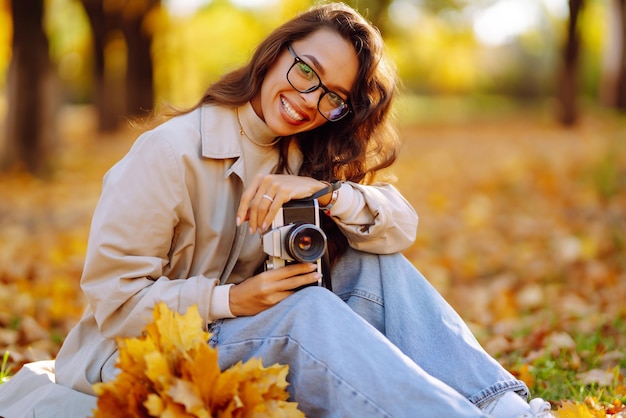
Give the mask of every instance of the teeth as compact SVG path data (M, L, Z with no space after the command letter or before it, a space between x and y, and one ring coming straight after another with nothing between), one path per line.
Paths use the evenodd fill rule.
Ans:
M299 121L303 120L303 117L291 107L289 103L283 98L281 98L281 100L283 107L286 112L291 118Z

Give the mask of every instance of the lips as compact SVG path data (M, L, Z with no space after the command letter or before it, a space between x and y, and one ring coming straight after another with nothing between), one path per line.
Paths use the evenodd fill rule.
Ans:
M295 110L291 105L285 98L281 96L280 99L282 106L283 109L287 115L289 117L295 121L299 122L304 121L305 117Z

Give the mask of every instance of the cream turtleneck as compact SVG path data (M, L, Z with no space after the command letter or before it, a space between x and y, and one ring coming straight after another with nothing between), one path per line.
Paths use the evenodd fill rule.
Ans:
M278 161L279 150L277 146L263 146L257 144L270 144L276 140L276 134L255 113L249 102L237 109L240 126L246 132L239 137L245 170L243 181L244 187L248 187L256 175L260 173L272 173ZM236 264L229 278L227 283L238 283L252 276L256 267L260 265L266 257L262 252L260 236L256 233L246 237Z
M261 118L255 112L250 101L236 110L238 119L240 126L240 131L243 137L253 144L260 147L271 147L280 140L277 136Z

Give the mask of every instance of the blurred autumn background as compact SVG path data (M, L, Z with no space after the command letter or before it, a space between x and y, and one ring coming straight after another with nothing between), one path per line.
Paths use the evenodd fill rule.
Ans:
M404 85L396 109L405 147L394 170L400 188L421 215L417 242L405 253L465 318L488 351L529 384L535 394L556 402L563 399L611 402L602 411L618 413L625 398L626 338L626 2L622 0L364 0L349 2L381 28ZM313 3L308 0L0 0L0 354L8 352L5 374L15 373L24 362L53 358L67 332L79 318L85 303L78 287L90 222L104 172L124 154L141 130L141 121L163 105L187 106L195 103L208 85L224 72L246 61L257 42L273 28Z

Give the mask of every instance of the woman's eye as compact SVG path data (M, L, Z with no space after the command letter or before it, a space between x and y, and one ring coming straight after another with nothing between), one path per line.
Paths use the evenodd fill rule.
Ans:
M299 63L298 66L299 69L301 74L306 78L310 80L315 79L316 75L312 68L308 66L309 65L303 63Z
M328 92L327 96L329 101L335 106L338 107L343 106L344 102L345 103L343 99L340 96L333 92Z

